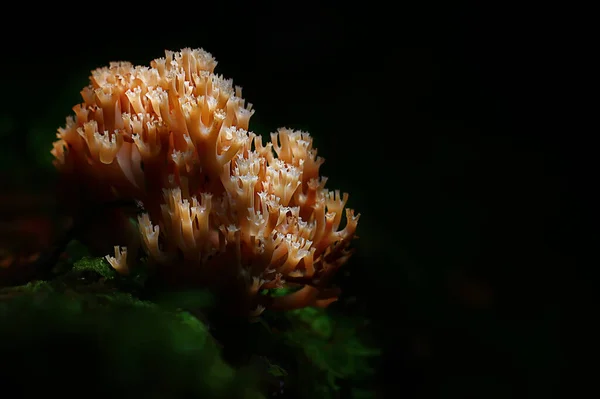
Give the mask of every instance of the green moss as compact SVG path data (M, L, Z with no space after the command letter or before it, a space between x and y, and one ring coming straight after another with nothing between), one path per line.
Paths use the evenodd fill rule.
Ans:
M28 291L32 293L39 292L51 292L54 290L51 284L45 281L32 281L21 288L25 291Z
M334 331L333 322L330 315L329 315L321 309L313 308L303 308L297 310L291 311L289 316L305 324L313 334L317 335L321 339L327 340L331 337Z
M104 258L84 257L74 263L73 266L72 273L83 274L91 272L96 273L103 278L109 280L113 279L117 277L117 273Z
M363 398L373 397L373 391L357 389L354 384L361 385L363 381L369 381L373 376L380 351L374 344L370 344L366 329L359 333L360 326L365 326L365 321L360 316L350 317L335 311L335 306L326 309L312 308L308 307L279 314L278 320L272 320L270 324L278 324L282 326L282 335L285 346L296 349L299 353L295 378L298 382L295 387L299 392L300 397L336 398L339 393L341 382L349 386L348 393L350 397ZM270 290L270 295L279 296L291 293L291 288ZM303 383L311 380L310 384Z
M32 283L24 290L24 294L7 301L0 302L0 351L3 355L3 363L0 367L4 389L17 388L24 394L32 394L37 387L47 393L55 393L68 396L77 394L87 397L142 397L148 395L153 398L206 397L260 398L250 377L239 372L223 361L219 349L203 324L187 312L168 312L153 303L141 301L126 293L100 294L80 293L68 289L63 293L56 292L48 283Z
M370 363L371 358L379 355L381 351L366 345L356 331L357 323L349 318L329 313L323 309L309 308L304 308L289 312L288 316L292 321L294 327L285 333L290 341L303 348L304 352L311 362L329 374L329 379L331 383L336 378L352 378L370 373L374 371Z
M372 392L356 388L373 373L372 361L379 353L355 330L363 321L359 318L350 318L330 310L307 308L282 313L265 312L261 322L246 330L244 326L232 323L242 329L232 334L217 328L217 336L243 334L234 342L216 342L207 326L203 323L214 300L206 291L166 292L152 292L152 302L140 300L134 291L126 291L133 286L143 286L145 278L142 272L125 277L117 274L103 258L82 257L64 274L50 282L32 282L22 287L0 290L0 300L8 290L10 301L0 301L0 351L6 349L12 365L8 371L0 370L10 376L26 375L34 379L68 380L68 390L74 391L70 384L92 386L100 381L105 388L92 392L99 395L138 397L144 395L173 398L194 396L243 398L260 397L259 391L280 394L292 391L295 397L334 398L342 394L357 398L369 398ZM249 357L253 361L233 367L221 357L221 344L226 349L241 352L237 358ZM271 295L286 295L290 290L271 290ZM67 364L60 369L54 364Z
M267 372L271 375L275 377L284 377L288 375L288 373L283 368L278 365L269 362Z

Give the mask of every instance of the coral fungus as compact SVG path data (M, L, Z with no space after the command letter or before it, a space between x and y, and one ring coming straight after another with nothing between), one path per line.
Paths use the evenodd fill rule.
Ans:
M177 52L166 51L166 57L153 60L150 67L134 66L127 62L116 62L92 72L89 85L81 91L83 102L73 108L75 115L67 118L66 127L59 129L52 153L61 175L78 194L77 202L92 206L115 200L131 200L142 204L144 212L138 218L138 233L149 262L164 279L211 287L241 299L247 312L255 314L266 308L285 310L311 306L326 306L337 298L337 291L328 288L331 276L350 256L349 244L355 233L359 216L345 206L349 195L325 188L326 179L318 174L324 158L318 157L309 133L281 128L264 145L261 136L249 131L249 121L255 110L241 98L241 88L232 86L232 81L214 73L216 60L204 50L187 48ZM127 248L115 246L115 257L106 257L119 273L127 273ZM299 288L288 295L272 297L260 295L266 290L291 285ZM130 215L122 213L116 216L126 221Z

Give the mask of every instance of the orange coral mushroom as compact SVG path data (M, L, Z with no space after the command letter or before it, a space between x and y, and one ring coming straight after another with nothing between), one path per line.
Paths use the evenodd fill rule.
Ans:
M336 292L325 289L328 279L350 256L349 244L355 233L359 216L345 206L349 195L325 188L326 178L318 176L322 162L308 133L282 128L271 134L270 142L263 144L262 138L249 131L249 121L255 110L241 98L241 89L214 72L216 62L211 54L199 49L186 48L178 52L166 51L166 56L153 61L149 68L121 62L93 71L89 84L81 93L84 101L73 108L76 116L67 118L66 126L59 130L53 151L56 167L82 194L87 201L97 202L124 199L140 201L147 212L138 217L139 236L150 261L165 278L217 287L228 292L237 291L248 311L258 313L265 307L284 310L310 306L325 306L336 299ZM288 296L261 299L260 292L265 289L286 286L290 281L304 281L306 285ZM126 249L115 247L115 257L106 257L119 272L127 272ZM346 224L341 228L343 214Z

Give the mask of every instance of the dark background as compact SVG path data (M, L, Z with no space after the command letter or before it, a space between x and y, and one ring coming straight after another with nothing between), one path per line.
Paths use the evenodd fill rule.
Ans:
M199 46L212 53L218 61L217 72L233 79L256 110L250 128L264 134L283 126L310 131L325 162L321 173L329 177L328 187L350 192L349 206L360 212L358 250L341 281L348 297L356 296L369 313L374 333L385 348L376 383L397 397L460 397L464 398L551 397L557 393L564 364L559 343L559 323L565 311L565 297L580 249L592 242L592 238L575 239L576 221L583 213L583 206L569 197L590 162L580 152L577 132L560 132L559 92L563 87L560 51L565 48L562 19L549 19L538 10L486 8L476 5L394 5L344 2L337 6L294 3L264 6L227 3L220 6L193 4L133 5L98 4L93 11L74 10L57 18L34 20L26 13L15 12L16 24L3 28L2 84L2 174L5 198L23 190L41 198L47 177L48 153L54 133L77 102L90 70L117 59L145 65L168 50ZM4 207L6 220L23 216ZM15 224L6 223L2 229L7 238ZM587 291L578 292L585 302Z

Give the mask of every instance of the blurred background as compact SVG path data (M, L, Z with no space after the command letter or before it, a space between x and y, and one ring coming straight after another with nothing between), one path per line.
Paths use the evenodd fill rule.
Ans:
M146 65L169 50L200 46L217 57L217 71L243 87L243 95L256 109L250 128L263 136L281 126L310 131L325 162L321 173L329 177L328 187L350 192L349 206L361 213L356 252L340 279L345 295L370 315L370 328L384 349L376 383L392 397L453 397L468 398L551 397L557 392L562 366L558 342L566 279L572 271L574 245L585 245L559 233L575 229L576 204L566 202L574 156L568 143L547 133L554 122L548 116L556 83L548 83L554 72L543 40L545 33L530 28L531 19L509 11L483 9L473 6L428 6L367 4L329 6L300 3L247 4L178 4L147 17L131 5L96 5L96 15L83 17L80 9L36 22L15 10L16 24L2 27L0 134L0 248L4 264L18 257L23 263L52 242L53 172L49 151L57 128L63 125L93 69L120 59Z

